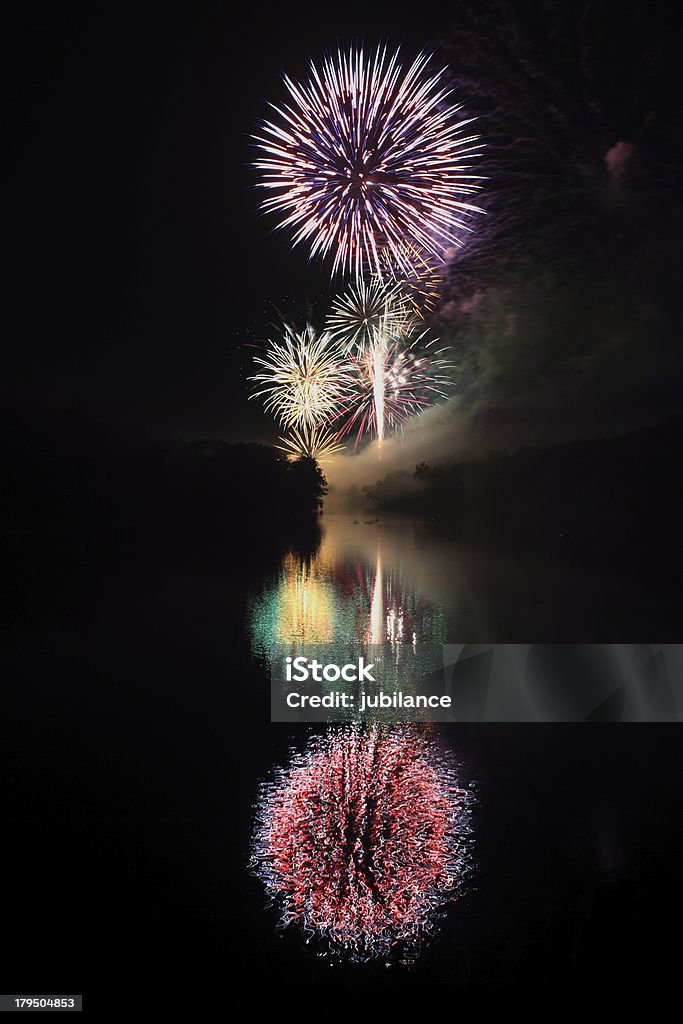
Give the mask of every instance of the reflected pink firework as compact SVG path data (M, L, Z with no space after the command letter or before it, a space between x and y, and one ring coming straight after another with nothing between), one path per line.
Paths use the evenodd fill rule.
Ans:
M401 63L399 50L390 55L384 47L368 53L359 47L327 56L320 68L311 62L308 80L300 84L285 76L289 102L274 108L277 119L263 122L256 138L261 154L255 165L262 173L261 186L270 193L262 207L279 215L281 227L292 230L294 244L307 243L312 256L331 260L331 270L360 279L368 270L404 279L414 273L412 254L420 251L443 262L455 234L470 230L471 215L481 211L470 202L482 179L470 167L481 146L470 130L471 119L464 118L443 79L443 70L431 75L427 70L429 55L423 52L408 66Z
M446 904L459 896L470 865L469 795L427 736L414 726L389 729L352 727L313 738L305 750L265 790L259 809L253 864L266 889L281 910L281 926L296 925L318 941L324 953L344 955L356 960L410 960L417 954Z

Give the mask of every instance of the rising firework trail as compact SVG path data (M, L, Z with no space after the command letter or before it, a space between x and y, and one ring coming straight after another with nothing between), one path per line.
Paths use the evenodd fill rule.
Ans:
M377 440L381 444L384 438L386 377L385 373L387 353L387 346L384 336L380 335L379 339L371 348L369 355L369 367L372 385Z
M348 375L340 346L329 334L317 334L310 325L300 334L285 325L282 340L270 342L266 354L255 358L255 363L263 369L252 377L259 387L251 397L265 396L265 407L272 410L284 426L301 429L316 427L338 412L340 403L346 391Z
M255 139L261 152L255 165L262 174L260 185L269 193L262 206L279 217L281 227L292 230L294 245L306 243L312 256L329 260L332 272L362 278L369 270L384 274L387 268L399 280L412 274L414 251L443 262L454 235L469 231L472 215L481 211L471 202L481 180L471 166L481 146L444 80L444 71L428 73L429 54L423 52L408 67L401 62L399 50L390 55L385 47L367 53L360 47L328 55L320 67L311 62L309 78L300 84L285 76L289 102L274 108L275 120L263 122Z
M252 865L281 913L281 926L293 925L315 940L321 952L357 960L410 961L416 956L447 904L460 896L470 869L471 828L470 819L471 792L460 783L455 767L417 727L388 728L345 728L312 739L306 748L264 788L258 807Z

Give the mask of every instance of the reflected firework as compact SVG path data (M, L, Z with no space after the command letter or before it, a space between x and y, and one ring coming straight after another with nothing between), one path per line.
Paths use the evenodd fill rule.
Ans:
M277 120L263 122L256 141L262 154L255 165L262 173L261 186L269 192L263 208L279 215L281 227L292 229L294 244L307 243L312 257L330 258L333 273L340 272L360 279L369 272L382 273L388 265L398 280L412 273L410 246L415 246L443 262L454 230L465 225L477 209L470 200L479 188L480 177L472 172L471 163L482 146L470 132L471 119L463 118L460 106L451 101L452 90L444 84L444 71L428 74L429 54L421 53L409 67L401 63L399 50L389 56L385 47L366 54L360 46L326 57L321 69L312 63L308 80L302 83L283 78L289 94L288 104L274 108Z
M457 771L426 733L414 726L390 729L350 727L318 736L265 786L258 806L252 865L280 911L280 927L295 925L315 940L321 953L361 961L375 960L411 962L435 928L440 915L461 893L471 868L470 790L462 786Z
M267 658L272 644L332 643L341 636L363 642L395 645L445 642L445 615L441 605L429 600L406 580L391 546L391 537L384 538L376 525L352 524L350 520L327 520L319 550L311 557L300 557L290 553L285 554L277 577L249 600L249 616L252 650L257 657ZM367 545L361 556L348 554L349 545L364 541Z
M331 642L335 635L336 619L333 589L311 560L300 558L289 552L284 556L278 581L259 598L252 602L250 617L255 650L263 655L273 643L316 642Z

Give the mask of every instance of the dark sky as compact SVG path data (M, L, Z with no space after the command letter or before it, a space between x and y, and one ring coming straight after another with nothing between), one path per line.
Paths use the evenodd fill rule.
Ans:
M305 252L289 253L288 239L259 214L249 135L270 99L281 98L280 72L303 73L308 53L319 56L326 46L360 36L369 44L385 37L412 52L451 35L459 4L413 4L405 9L348 3L303 7L224 3L151 5L23 3L4 13L9 182L6 188L10 310L17 305L5 351L3 388L13 405L48 423L54 411L73 408L108 421L136 425L152 433L267 438L274 435L270 421L247 396L248 342L263 337L273 304L300 311L329 292L329 281L317 266L308 266ZM614 124L595 142L589 162L610 183L604 152L628 136L634 70L627 55L610 70L610 101L617 112ZM541 196L545 182L534 183L534 156L525 166L529 195ZM553 53L552 44L541 24L533 29L542 52ZM523 176L515 194L519 207L528 206ZM585 168L572 153L572 173ZM496 222L506 224L503 203ZM484 66L494 66L484 46Z
M328 288L326 277L301 254L290 255L287 239L259 214L249 137L268 100L281 96L280 71L303 71L307 55L361 31L370 42L387 33L387 12L372 14L365 5L317 5L313 14L285 5L224 3L139 6L135 12L118 4L19 3L3 28L10 72L10 254L15 276L11 295L20 304L3 375L19 398L36 407L86 406L98 415L140 423L154 430L237 435L270 430L270 422L245 396L244 372L251 356L244 343L263 335L272 303L302 305ZM429 41L435 26L414 10L406 20L392 4L391 39L418 49Z

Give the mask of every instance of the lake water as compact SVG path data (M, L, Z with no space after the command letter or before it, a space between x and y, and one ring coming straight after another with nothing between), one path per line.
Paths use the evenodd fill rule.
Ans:
M249 626L253 651L261 657L272 642L327 642L345 637L365 642L504 643L590 643L652 641L652 637L666 635L669 625L679 622L679 609L670 599L606 574L569 564L545 564L542 560L471 548L435 534L431 526L402 519L379 521L336 515L323 517L320 544L313 556L286 555L276 576L251 588Z
M8 910L13 937L4 972L26 990L101 991L125 976L131 985L223 989L232 973L258 992L263 984L342 992L441 1000L444 993L475 1000L516 989L551 993L602 978L603 965L630 977L647 963L665 971L676 950L667 938L681 911L680 856L683 849L680 740L674 727L613 725L458 725L438 727L435 741L464 786L476 785L471 821L474 874L471 886L445 917L413 969L328 964L295 932L279 933L260 881L250 873L249 860L261 785L293 760L324 727L271 725L265 650L272 639L318 639L337 634L457 642L649 641L679 613L670 598L573 566L562 566L470 549L433 535L427 527L406 521L354 522L352 517L322 517L320 545L250 572L248 553L231 567L231 537L220 560L166 564L108 560L74 582L48 581L36 555L33 582L42 597L18 623L4 653L1 741L5 780L5 871L14 891ZM31 889L30 907L50 906L37 930L23 894Z

